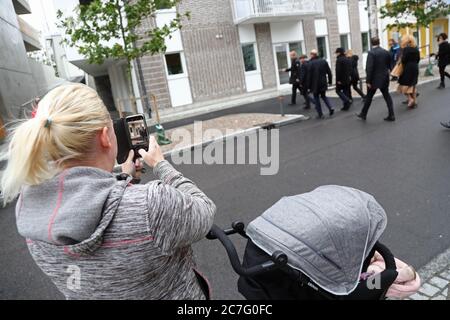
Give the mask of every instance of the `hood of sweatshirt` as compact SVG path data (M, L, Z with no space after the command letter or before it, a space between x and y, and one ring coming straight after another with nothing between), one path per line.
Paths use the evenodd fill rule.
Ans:
M63 172L51 179L39 185L33 186L28 186L23 189L16 206L17 227L20 234L24 237L32 240L45 242L57 245L74 245L89 239L97 229L104 215L106 204L111 192L118 182L113 174L102 170L90 167L74 167Z

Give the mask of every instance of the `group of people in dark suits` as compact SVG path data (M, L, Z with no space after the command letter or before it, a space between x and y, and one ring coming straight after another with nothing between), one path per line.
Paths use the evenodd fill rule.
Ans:
M380 47L380 41L378 37L372 37L371 42L372 49L368 53L366 65L366 73L367 95L363 92L359 86L360 77L358 71L358 56L352 54L351 50L345 52L343 48L336 48L336 92L343 103L341 110L345 111L349 110L353 102L351 87L363 98L364 104L361 111L356 116L362 120L366 120L373 98L379 89L386 103L388 114L384 120L391 122L395 121L393 101L389 91L390 78L393 65L392 53ZM321 103L322 100L328 109L330 117L334 114L335 110L326 93L328 86L332 84L332 73L328 61L318 56L317 50L312 50L309 61L304 54L298 60L296 52L291 52L291 68L284 70L291 73L290 82L293 87L291 105L296 105L297 90L301 93L305 100L305 109L310 109L311 103L315 105L318 119L324 119ZM413 36L405 36L402 42L398 60L402 65L403 70L398 79L399 84L398 91L406 96L408 100L404 102L412 109L417 107L416 99L418 95L416 89L418 81L420 54ZM450 78L450 74L445 71L446 66L450 64L450 45L447 40L447 34L440 34L438 38L439 48L438 58L441 81L439 88L445 88L445 77ZM450 128L450 123L444 125Z
M377 89L380 89L387 98L390 98L389 93L390 57L388 53L387 65L385 65L383 53L388 51L381 51L377 50L369 52L369 70L368 95L365 95L359 86L360 79L358 69L358 63L359 57L352 54L351 50L346 51L342 48L336 48L336 93L343 102L342 111L348 111L353 103L351 87L364 99L365 103L363 111L358 115L361 119L365 119L373 97ZM312 50L310 54L310 60L304 54L298 58L296 52L291 52L291 68L284 70L287 72L291 72L290 79L292 86L292 96L290 105L295 105L296 101L297 91L300 91L305 100L305 109L310 109L311 103L315 105L318 120L324 118L321 102L322 101L329 111L330 116L334 115L335 109L326 94L328 86L332 84L332 73L329 65L327 61L319 56L317 50ZM395 119L393 113L392 98L388 104L390 108L388 120ZM387 81L385 81L385 75L387 75ZM381 64L377 63L379 59Z
M297 90L299 90L305 101L305 109L311 109L311 103L314 104L317 112L317 118L323 119L324 117L321 105L321 100L324 102L329 111L329 115L332 116L335 111L333 106L326 95L328 85L332 83L332 73L327 61L319 57L317 50L312 50L310 54L310 58L308 61L306 55L301 55L298 59L295 51L290 52L291 60L291 68L285 70L286 72L290 72L290 84L292 84L292 96L290 105L295 105L296 103Z

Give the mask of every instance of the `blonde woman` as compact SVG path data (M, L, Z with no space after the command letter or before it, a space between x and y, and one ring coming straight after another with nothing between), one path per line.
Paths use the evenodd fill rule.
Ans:
M397 91L405 95L406 95L408 108L412 109L417 107L417 94L416 87L418 80L419 71L420 53L417 47L415 39L412 35L404 35L401 42L402 53L401 58L401 62L403 66L403 72L400 76L398 81L399 85Z
M166 161L154 138L150 142L149 150L139 150L140 155L159 180L143 185L131 185L132 176L138 178L140 168L133 163L133 151L122 168L124 173L118 176L112 174L117 152L117 143L110 116L104 104L95 91L86 86L77 84L58 87L46 95L39 103L34 118L22 122L12 133L7 154L8 164L1 181L1 186L5 202L11 202L19 195L16 207L17 226L19 232L26 240L31 254L37 264L68 299L204 299L209 297L207 282L196 270L191 244L202 239L210 229L215 213L215 205L193 182L186 178Z

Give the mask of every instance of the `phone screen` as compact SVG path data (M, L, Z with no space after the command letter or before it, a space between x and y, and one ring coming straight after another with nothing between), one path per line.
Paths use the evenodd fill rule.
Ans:
M132 147L135 148L141 146L148 146L149 138L147 128L144 117L139 115L137 116L126 117L126 123Z

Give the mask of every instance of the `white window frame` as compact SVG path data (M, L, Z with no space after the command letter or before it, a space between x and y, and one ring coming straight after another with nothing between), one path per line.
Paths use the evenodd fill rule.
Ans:
M245 71L245 62L243 58L242 61L244 69L244 73L247 75L251 75L260 74L261 72L259 57L259 54L257 44L256 42L246 42L240 44L241 48L241 52L242 51L242 47L246 45L253 45L255 55L256 63L256 70L250 71Z
M349 33L343 33L339 35L340 37L343 36L347 36L347 48L348 46L347 50L352 48L351 41L351 34Z
M184 78L188 77L188 73L186 65L186 61L184 53L184 51L176 51L172 52L168 52L164 54L164 63L166 76L168 80L172 80ZM173 75L169 75L167 63L166 59L166 55L170 55L172 54L180 54L181 63L183 71L184 72L179 74Z

